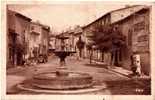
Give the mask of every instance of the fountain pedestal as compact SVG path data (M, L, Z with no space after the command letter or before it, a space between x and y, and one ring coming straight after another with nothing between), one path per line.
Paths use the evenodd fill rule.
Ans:
M65 77L69 75L69 73L67 71L63 70L58 70L60 71L56 71L56 76L61 77L61 76L64 77L65 75Z

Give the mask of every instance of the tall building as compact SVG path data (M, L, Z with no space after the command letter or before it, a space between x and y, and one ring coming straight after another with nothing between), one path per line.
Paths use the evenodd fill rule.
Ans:
M49 38L50 40L49 35L50 31L50 27L46 25L42 25L42 29L41 40L40 53L42 53L46 55L47 55L49 47Z
M9 10L8 8L7 10L7 60L8 68L10 65L10 67L12 66L21 65L25 62L23 62L25 58L25 56L27 52L28 40L28 35L30 31L29 32L30 28L30 23L31 19L17 12Z
M46 54L47 56L48 49L48 45L49 37L50 27L39 23L40 22L31 22L30 28L31 27L29 38L30 45L29 46L29 56L32 57L35 55L32 53L36 52L37 55L35 56L39 56L39 54Z
M35 22L31 22L30 28L29 43L29 55L30 59L32 57L34 57L34 53L35 51L38 55L39 49L39 45L41 42L41 37L42 29L42 25L39 23Z

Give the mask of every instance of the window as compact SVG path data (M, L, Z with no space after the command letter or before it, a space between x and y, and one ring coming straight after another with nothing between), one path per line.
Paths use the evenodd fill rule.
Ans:
M141 22L140 22L134 25L134 31L138 31L146 29L145 28L145 22L143 21Z
M102 20L102 25L104 25L104 20Z
M31 26L31 30L34 30L34 26Z
M129 29L128 34L128 45L131 46L132 44L132 31L133 30Z
M138 37L138 42L148 41L148 35L143 35L141 36Z

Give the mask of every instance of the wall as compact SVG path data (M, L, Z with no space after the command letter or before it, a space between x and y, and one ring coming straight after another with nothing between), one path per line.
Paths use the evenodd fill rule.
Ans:
M27 47L25 46L28 46L28 37L30 26L30 20L32 20L16 12L8 10L7 15L7 30L9 33L8 32L8 37L7 44L9 45L8 50L8 61L12 63L12 66L17 64L22 65L23 63L22 64L23 57L27 52ZM13 33L15 37L16 36L15 40L13 42ZM23 51L20 51L21 50Z
M15 29L15 13L9 10L7 12L7 24L8 22L7 26L8 24L8 29L16 30Z
M140 12L135 14L127 19L120 23L119 22L121 29L122 33L126 36L126 43L127 47L122 50L122 66L125 68L130 69L130 65L131 63L130 56L134 53L132 52L136 52L141 55L141 60L142 72L148 75L150 74L150 64L149 59L150 61L149 44L149 11L143 12L142 13L143 9L140 14ZM131 37L130 39L129 35L131 35ZM130 41L131 43L131 44L129 43ZM130 40L131 38L131 41Z
M42 26L41 28L40 24L33 22L32 21L30 25L30 29L29 42L29 49L30 53L32 48L33 49L35 47L39 47L40 42L41 44L41 40Z
M13 41L13 37L12 37L15 32L15 17L14 12L13 12L9 10L7 10L7 42L6 40L7 44L7 49L6 47L7 51L7 68L12 67L13 67L14 62L13 61L14 57L13 52L13 47L12 47L15 43Z
M49 49L55 49L56 45L55 47L55 37L50 37L49 42L50 45L48 46L50 46Z
M48 38L49 34L49 30L42 28L41 41L42 39L41 44L42 45L46 46L45 47L44 49L45 49L47 55L48 49L48 44L49 36Z
M133 37L133 42L136 42L133 45L134 48L133 49L134 52L138 52L140 54L141 58L141 62L142 70L145 74L149 75L150 73L150 49L149 47L150 43L149 45L150 30L149 31L150 27L149 29L150 25L150 23L149 19L150 21L149 14L150 14L149 9L145 10L142 12L138 12L140 13L134 16L137 16L137 18L135 18L134 22L134 26L135 26L133 34L137 35L134 37L136 38L135 41Z
M18 43L24 45L23 42L24 44L24 39L25 37L25 42L28 42L28 35L30 31L30 22L22 18L18 17L16 17L15 24L16 27L15 28L16 33L20 34L19 35L18 38L17 42L18 40Z
M132 34L132 30L133 20L130 16L130 18L123 20L122 22L118 23L119 27L119 29L120 29L122 34L126 37L126 41L125 39L126 45L125 43L126 47L122 48L121 49L121 63L122 67L123 67L130 70L131 68L130 69L131 62L130 57L132 54L132 45L131 41L132 43L132 38L128 36Z

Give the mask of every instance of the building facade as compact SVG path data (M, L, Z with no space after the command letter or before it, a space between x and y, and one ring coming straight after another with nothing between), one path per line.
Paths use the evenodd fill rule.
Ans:
M149 75L150 73L150 42L149 44L150 36L150 7L146 7L146 8L141 9L136 12L125 19L117 22L113 24L117 24L118 25L120 29L122 34L125 36L126 36L126 48L123 48L121 51L121 55L123 55L121 60L122 64L122 66L128 69L129 69L130 64L129 62L131 61L130 56L136 53L137 54L141 55L140 56L142 71L145 74Z
M48 55L49 43L49 39L50 27L45 25L42 25L42 30L41 39L40 50L40 54Z
M29 42L30 42L29 45L29 57L34 57L34 52L36 52L36 56L39 56L39 54L46 54L47 56L48 50L49 45L48 47L49 44L48 41L49 41L49 37L50 27L45 25L43 25L38 22L31 22L30 28L31 30L30 29Z
M149 44L150 30L150 7L146 6L142 6L138 5L140 6L131 6L116 10L110 12L104 15L98 19L94 21L86 26L83 27L83 36L84 34L86 44L87 44L91 43L91 39L89 38L92 34L96 34L92 32L98 25L102 25L105 30L110 24L110 27L114 27L117 26L123 36L125 36L125 40L126 46L121 48L118 53L117 55L117 59L119 59L120 66L129 69L131 69L130 64L131 64L131 60L130 58L134 53L138 53L140 55L141 59L142 72L145 74L149 75L150 73L150 48ZM101 52L97 50L93 50L93 58L98 59L98 60L101 59ZM107 61L107 59L112 60L111 58L111 54L109 54L105 53L104 56L105 62L109 62L110 64L110 61ZM85 53L88 58L89 56L89 52L86 48L85 50L86 53Z
M9 67L9 65L14 66L19 65L23 65L25 57L25 55L26 55L28 51L27 46L29 45L28 42L28 35L30 31L29 32L30 28L30 23L31 19L21 14L14 11L12 11L8 9L7 10L7 49L8 47L7 56L7 63Z
M32 58L34 57L34 54L36 51L36 55L35 56L38 56L39 50L39 44L41 43L41 39L42 27L40 24L40 23L35 22L31 22L30 28L29 43L29 57Z
M49 52L53 52L56 48L56 36L54 34L50 34L49 39Z

